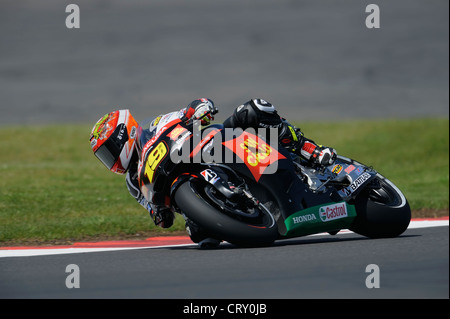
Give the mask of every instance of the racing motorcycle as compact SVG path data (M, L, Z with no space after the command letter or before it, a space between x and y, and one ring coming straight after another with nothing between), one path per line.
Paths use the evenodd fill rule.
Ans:
M349 158L338 156L334 164L326 167L311 167L282 147L274 146L269 137L253 132L234 129L231 134L220 124L211 125L201 130L194 130L192 124L177 119L163 125L153 134L149 128L156 126L155 120L142 123L138 130L137 146L140 154L138 173L141 189L147 200L158 206L165 206L182 215L185 219L193 222L213 238L241 246L269 246L276 240L303 236L325 232L336 234L339 230L346 229L371 238L395 237L407 230L411 217L411 211L407 200L400 190L389 180L372 168Z

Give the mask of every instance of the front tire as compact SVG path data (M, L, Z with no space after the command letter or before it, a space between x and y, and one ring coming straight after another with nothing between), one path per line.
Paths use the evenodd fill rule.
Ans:
M177 205L186 216L188 218L215 238L224 240L239 246L267 246L272 244L278 237L278 230L276 222L270 212L260 209L259 212L261 216L258 223L251 223L239 220L226 214L202 197L206 197L201 190L200 183L194 183L190 180L180 185L175 192L174 198Z
M356 198L356 206L357 216L349 229L357 233L372 238L385 238L396 237L400 235L407 229L411 219L411 210L408 202L405 197L395 185L381 175L376 174L381 187L375 189L365 190Z

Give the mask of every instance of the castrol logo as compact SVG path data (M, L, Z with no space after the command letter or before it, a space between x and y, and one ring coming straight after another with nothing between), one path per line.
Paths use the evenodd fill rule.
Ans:
M341 218L343 218L348 216L346 204L344 202L320 207L319 211L319 215L322 221L325 222Z

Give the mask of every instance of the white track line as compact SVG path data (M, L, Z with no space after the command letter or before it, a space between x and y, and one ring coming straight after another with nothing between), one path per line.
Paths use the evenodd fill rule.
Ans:
M0 257L18 257L41 256L47 255L68 254L80 253L95 252L116 251L123 250L144 249L168 247L176 247L197 245L193 243L191 244L182 244L168 245L145 247L121 247L99 248L72 248L36 249L0 249ZM449 220L435 220L431 219L429 220L412 220L409 225L408 229L425 228L443 226L449 226ZM341 234L351 234L352 232L348 230L343 230L338 233ZM328 233L319 233L321 234L309 235L312 236L325 235Z
M137 247L119 247L97 248L65 248L57 249L59 248L45 249L18 249L4 250L0 250L0 257L18 257L41 256L49 255L70 254L81 253L98 252L117 251L124 250L147 249L154 248L173 247L190 246L198 244L193 243L191 244L165 245L161 246Z

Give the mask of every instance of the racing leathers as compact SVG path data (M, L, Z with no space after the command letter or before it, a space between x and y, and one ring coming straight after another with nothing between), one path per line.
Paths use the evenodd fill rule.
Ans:
M336 158L336 152L333 148L319 146L313 141L305 137L299 128L293 126L283 118L279 116L274 106L270 103L262 99L253 99L237 107L232 115L224 121L224 126L232 128L238 127L244 130L248 128L278 128L278 141L281 146L293 153L298 155L307 161L311 165L320 165L324 166L333 164Z
M302 132L284 119L280 117L272 104L262 99L253 99L237 107L231 116L223 122L224 128L240 128L244 130L248 128L274 128L278 129L278 141L281 146L304 159L311 165L331 165L334 161L336 157L335 149L319 146L311 140L304 137ZM176 119L180 119L183 121L194 120L200 120L202 125L208 125L217 111L212 100L203 98L192 101L185 109L159 116L154 119L150 127L150 131L156 132L166 124ZM172 226L174 219L174 214L168 207L158 207L146 200L139 188L137 167L138 165L138 156L136 151L135 157L127 172L126 181L129 192L142 206L148 210L155 224L161 227L166 228ZM194 240L191 233L191 237L195 242L199 242L202 238ZM195 225L191 223L191 231Z

